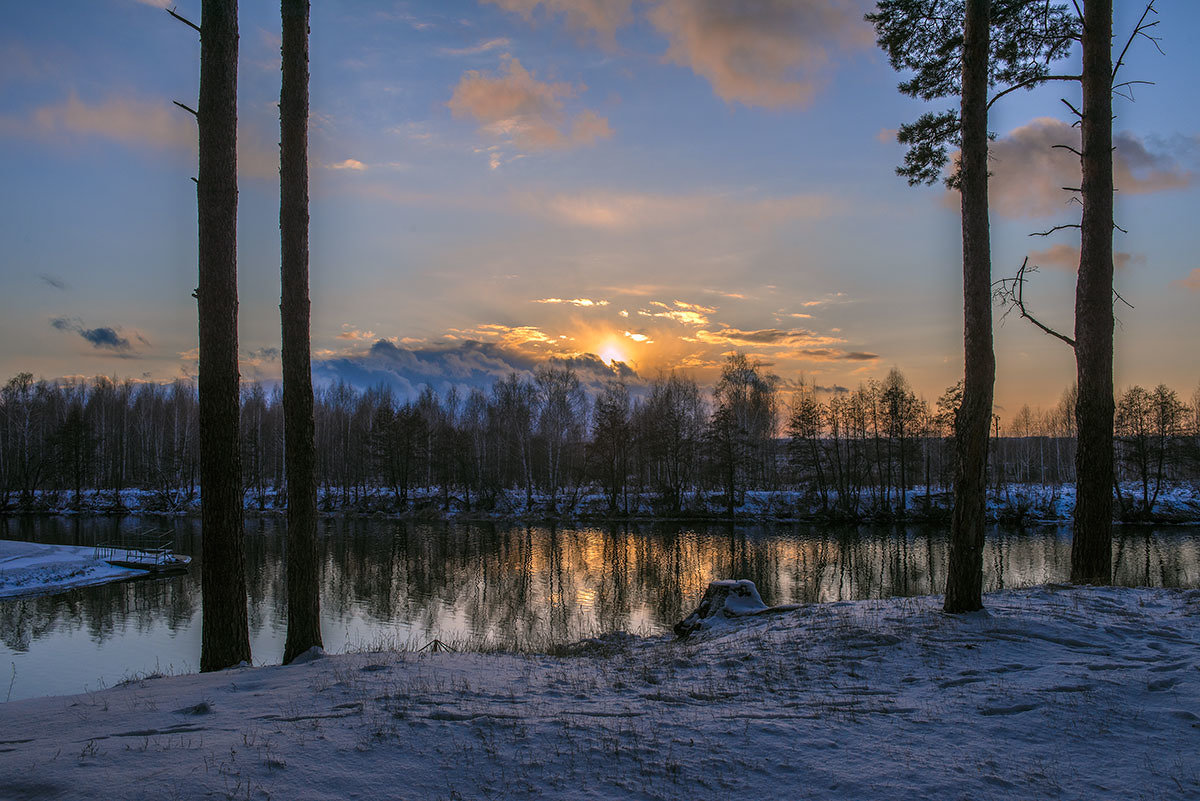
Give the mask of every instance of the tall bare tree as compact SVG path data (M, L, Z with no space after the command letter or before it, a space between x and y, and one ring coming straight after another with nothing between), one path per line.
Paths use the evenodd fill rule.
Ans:
M309 230L307 142L309 73L308 66L309 0L282 0L282 78L280 100L281 133L280 148L281 205L280 210L281 250L281 303L283 392L288 539L287 560L288 624L283 663L287 663L312 647L322 645L316 539L317 506L315 436L310 355Z
M201 671L219 670L250 659L246 597L239 434L239 369L238 365L236 228L237 214L237 107L238 9L236 0L203 0L201 28L201 76L197 115L199 134L199 163L197 183L199 281L197 291L199 326L199 403L201 510L203 536L202 585L203 598Z

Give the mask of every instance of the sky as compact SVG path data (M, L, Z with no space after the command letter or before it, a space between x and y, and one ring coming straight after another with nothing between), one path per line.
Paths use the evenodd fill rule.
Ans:
M388 383L403 391L478 386L552 358L568 360L590 384L617 377L635 384L676 368L711 383L728 353L745 352L792 387L801 380L835 392L897 369L931 402L961 376L961 251L957 197L942 186L911 188L893 172L904 156L894 131L926 111L950 108L953 99L926 104L904 96L863 15L866 0L410 0L319 0L312 8L310 149L313 372L321 382ZM0 378L26 371L47 379L98 374L158 382L196 375L195 122L171 101L194 105L198 90L199 37L164 12L164 0L79 0L9 5L0 41ZM1200 3L1158 0L1157 43L1135 42L1121 77L1145 82L1115 104L1117 195L1117 290L1132 306L1118 307L1116 386L1168 384L1187 398L1200 383L1200 260L1197 256L1200 154L1199 54L1189 35L1200 26ZM1025 257L1042 267L1027 290L1027 304L1044 321L1070 332L1078 235L1071 228L1043 238L1029 234L1078 220L1079 207L1061 187L1078 185L1078 160L1052 145L1079 141L1061 97L1078 105L1079 87L1062 83L1006 96L992 108L992 240L995 277L1013 275ZM239 120L239 301L243 379L272 381L279 377L278 113L280 25L278 3L243 0L240 11ZM997 310L997 411L1006 417L1024 404L1049 408L1075 379L1068 346ZM1117 45L1123 45L1144 4L1117 0ZM179 0L172 8L198 23L200 0ZM1078 72L1076 52L1062 70Z

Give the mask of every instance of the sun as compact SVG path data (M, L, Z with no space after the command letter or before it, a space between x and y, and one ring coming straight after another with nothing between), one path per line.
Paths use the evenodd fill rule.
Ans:
M609 343L600 348L598 355L600 359L610 367L617 362L627 362L627 357L615 344Z

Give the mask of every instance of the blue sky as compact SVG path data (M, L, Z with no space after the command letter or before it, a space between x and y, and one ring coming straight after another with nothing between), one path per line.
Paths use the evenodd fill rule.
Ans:
M789 381L810 378L822 386L851 386L896 366L931 401L962 371L957 200L940 187L912 189L893 173L903 154L892 132L926 108L903 96L854 0L760 0L731 6L716 0L509 0L420 2L315 2L313 7L311 123L313 339L318 377L468 385L557 354L602 377L605 363L619 358L645 377L678 366L710 381L725 353L743 349ZM99 373L159 381L195 373L195 124L170 101L195 102L198 82L198 38L151 0L95 0L11 7L0 40L0 235L4 241L0 372L56 377ZM1119 290L1136 308L1119 310L1117 385L1167 383L1189 396L1200 378L1193 342L1200 341L1200 260L1196 258L1200 118L1194 84L1200 65L1187 33L1198 29L1200 7L1187 0L1159 0L1161 56L1146 41L1135 45L1125 77L1155 81L1117 104L1118 158ZM1061 190L1078 166L1050 145L1072 137L1059 96L1078 97L1077 87L1060 85L1006 97L994 109L993 249L995 275L1011 274L1027 254L1043 266L1032 290L1039 315L1069 330L1075 244L1069 232L1041 240L1027 235L1078 215ZM267 380L278 376L278 6L258 1L241 3L239 262L243 375ZM1015 319L997 326L998 405L1052 405L1074 376L1068 348ZM1127 33L1142 4L1121 1L1116 29ZM180 0L177 11L198 21L200 0Z

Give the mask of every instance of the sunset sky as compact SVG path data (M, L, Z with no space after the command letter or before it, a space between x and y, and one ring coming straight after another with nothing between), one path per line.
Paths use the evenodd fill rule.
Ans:
M711 382L725 354L740 349L789 382L810 378L823 388L852 387L895 366L932 402L961 372L961 271L957 197L942 187L911 189L893 171L904 153L893 137L899 124L954 101L925 105L900 95L859 0L489 0L388 2L316 0L311 13L311 217L314 372L321 381L479 386L553 355L570 356L592 382L619 360L632 382L677 366ZM196 104L199 49L196 33L164 14L160 0L9 3L0 35L0 275L0 379L24 370L45 378L103 374L154 381L196 374L195 122L170 101ZM1161 56L1148 41L1138 42L1121 77L1155 82L1116 102L1118 252L1117 289L1135 307L1118 309L1116 386L1168 384L1187 397L1200 382L1200 192L1199 5L1192 0L1159 0ZM1033 239L1028 233L1078 219L1079 208L1060 187L1078 185L1078 159L1051 145L1078 140L1059 97L1078 98L1078 86L1063 84L1008 96L993 107L993 269L997 277L1012 274L1027 254L1043 268L1028 292L1042 319L1070 331L1078 232ZM279 3L245 0L241 3L239 267L243 377L268 380L279 375L278 115ZM1023 321L997 317L997 406L1010 416L1022 404L1051 406L1074 378L1073 354ZM1144 4L1118 0L1118 47ZM179 0L177 11L199 23L200 0Z

